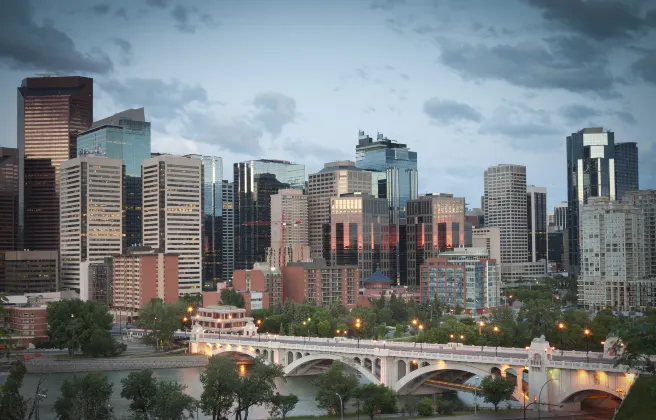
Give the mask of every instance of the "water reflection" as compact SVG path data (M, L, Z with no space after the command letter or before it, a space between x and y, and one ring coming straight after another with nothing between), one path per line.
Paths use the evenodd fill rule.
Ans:
M239 375L241 376L245 376L247 372L246 365L244 364L240 364L239 367Z

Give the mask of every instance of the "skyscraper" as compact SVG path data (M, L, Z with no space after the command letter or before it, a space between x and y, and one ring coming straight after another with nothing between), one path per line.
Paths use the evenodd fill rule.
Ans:
M308 201L308 196L304 194L302 190L294 189L281 189L275 194L271 196L271 241L268 259L271 267L281 267L289 262L308 260L310 256L309 242Z
M63 289L72 289L79 292L89 289L81 283L83 263L96 264L103 263L104 258L123 252L123 217L122 213L123 193L123 162L118 159L84 156L61 163L60 224L61 270L60 282ZM80 296L87 301L90 296Z
M567 166L568 200L567 232L565 236L568 242L565 246L568 252L567 261L569 273L575 275L580 274L580 238L579 225L580 209L582 205L587 203L590 197L606 197L612 200L616 200L615 163L615 152L614 133L610 131L603 131L603 128L585 128L567 137Z
M438 257L439 252L465 245L465 199L461 197L455 197L451 194L427 194L416 199L407 201L407 248L408 264L407 285L419 286L421 267L430 258Z
M234 226L233 187L233 183L223 179L222 184L222 212L223 216L222 231L222 263L223 281L231 280L234 269L234 237L235 231Z
M93 123L92 128L80 134L77 143L77 156L92 155L120 159L124 162L126 178L124 182L125 192L124 210L126 243L128 247L142 245L142 191L141 168L142 161L149 158L151 153L151 123L145 120L144 108L129 109Z
M143 244L167 253L178 255L178 284L179 294L195 294L201 292L202 280L202 240L202 160L173 156L159 156L144 160L142 165L143 181Z
M406 231L406 204L408 200L417 199L418 184L417 153L410 150L406 145L387 138L382 133L378 133L375 141L363 131L359 131L358 143L356 147L356 166L363 169L379 172L372 175L374 191L376 182L378 186L378 194L373 195L388 200L390 231L390 238L391 266L387 276L405 285L407 276ZM384 178L380 173L384 173Z
M266 258L266 248L270 246L271 236L271 208L270 197L281 189L286 188L305 189L305 165L295 164L287 161L271 160L253 160L234 164L234 195L233 199L235 232L234 237L235 257L234 270L252 269L255 262L264 262Z
M503 164L489 167L484 173L485 213L485 227L498 227L500 232L500 259L502 278L504 282L520 279L524 274L524 265L528 260L528 233L526 187L526 167L519 165Z
M59 170L61 163L76 156L77 135L90 127L93 120L93 79L75 76L70 77L51 77L25 78L18 90L18 127L17 131L19 155L19 230L22 248L33 250L59 250Z
M560 202L554 206L554 229L551 230L560 231L564 231L567 226L567 216L568 202Z
M19 249L18 236L18 221L19 175L18 177L19 168L18 149L10 148L0 147L0 251L11 251Z
M625 201L625 197L628 192L639 190L639 176L638 153L637 143L632 142L615 143L615 167L616 199L619 201Z
M203 291L216 290L216 282L223 278L222 254L223 242L223 195L222 191L223 185L223 162L221 157L194 155L188 155L187 157L201 160L203 173L202 184L202 200L203 234L202 244L203 250Z
M643 213L644 221L644 230L643 234L645 242L645 278L656 280L656 190L641 190L629 192L625 197L627 198L626 202L633 207L637 208ZM656 307L656 295L653 296L654 302L653 302Z
M323 169L314 174L310 174L308 183L309 239L312 258L323 258L328 261L330 257L329 253L330 247L329 227L330 223L330 197L338 197L343 194L358 192L366 193L372 190L372 171L366 171L356 167L354 162L348 161L337 161L325 164Z
M541 260L547 260L548 247L547 226L547 190L543 187L537 187L532 185L527 187L527 200L528 244L528 262L537 262Z

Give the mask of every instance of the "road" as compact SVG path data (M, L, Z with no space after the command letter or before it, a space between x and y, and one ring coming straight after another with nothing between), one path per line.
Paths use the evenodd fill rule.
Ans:
M279 337L262 335L259 337L237 336L233 336L222 334L223 338L238 339L238 340L253 343L260 341L279 341L292 344L329 345L344 347L369 349L374 348L386 348L396 350L417 351L421 351L425 353L446 354L477 355L494 356L502 358L523 358L528 356L525 354L504 352L501 350L497 352L494 347L484 347L483 350L471 350L440 348L434 348L433 345L423 345L419 343L391 342L374 342L367 340L362 340L358 343L358 339L341 339L339 340L313 337L308 339L307 337L289 337L291 336ZM552 355L553 361L582 362L587 362L586 357L560 356L556 350ZM597 358L590 357L590 363L608 364L611 367L614 363L614 359L610 358ZM205 334L205 336L213 338L219 338L219 334Z

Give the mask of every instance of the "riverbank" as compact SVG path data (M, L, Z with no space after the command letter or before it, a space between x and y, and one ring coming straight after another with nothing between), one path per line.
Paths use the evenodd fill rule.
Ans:
M203 355L187 355L185 356L151 357L146 356L125 358L126 357L87 359L57 360L50 358L33 359L25 362L28 373L71 373L101 371L116 371L150 369L163 369L204 367L208 362L208 357Z

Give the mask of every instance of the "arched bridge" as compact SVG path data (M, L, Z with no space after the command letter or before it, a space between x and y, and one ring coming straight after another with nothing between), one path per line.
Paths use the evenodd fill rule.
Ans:
M421 393L431 386L450 388L448 384L461 384L475 376L481 378L493 373L516 378L517 386L514 396L517 400L538 401L542 406L541 410L558 409L576 410L587 395L604 395L610 399L620 401L635 379L635 374L627 373L625 366L614 367L614 359L601 353L569 352L558 353L542 338L534 340L528 349L463 346L455 343L433 345L362 340L314 338L267 336L244 336L207 333L196 327L190 337L191 352L210 355L223 354L239 354L251 357L261 357L266 361L283 365L286 375L308 375L320 373L336 360L343 362L372 382L386 385L400 394ZM459 385L464 390L475 388L468 385Z

